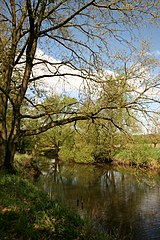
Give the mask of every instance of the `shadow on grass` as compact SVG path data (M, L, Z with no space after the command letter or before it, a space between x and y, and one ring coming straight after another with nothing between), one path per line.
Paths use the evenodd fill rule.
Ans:
M49 232L45 231L44 233L39 230L36 230L33 226L31 222L29 222L28 218L22 213L18 213L11 211L7 213L5 213L0 215L0 225L2 226L1 229L1 239L8 239L6 240L13 239L41 239L43 235L44 238L42 239L47 239L47 236L49 236Z
M33 185L17 176L3 175L0 180L0 226L1 240L6 239L25 239L23 240L34 239L42 240L49 239L83 239L82 233L83 231L83 222L79 216L69 211L58 201L50 201L47 195L33 186Z

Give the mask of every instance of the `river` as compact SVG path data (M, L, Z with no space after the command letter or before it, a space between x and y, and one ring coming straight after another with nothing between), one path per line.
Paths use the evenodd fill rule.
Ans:
M107 165L92 166L88 165L71 164L69 165L63 165L58 167L56 172L50 171L41 178L41 187L50 194L51 197L56 197L61 198L64 203L68 205L68 207L79 212L79 214L83 217L87 216L92 219L96 227L104 231L119 229L122 236L127 236L127 240L131 239L136 240L160 240L160 176L158 173L154 174L150 174L146 172L138 171L134 169L130 170L124 169L119 170Z

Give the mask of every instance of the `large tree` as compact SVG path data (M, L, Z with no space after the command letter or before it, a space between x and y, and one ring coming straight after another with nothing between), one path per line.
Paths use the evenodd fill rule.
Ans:
M156 19L159 9L159 1L131 1L79 0L81 1L71 0L2 0L0 8L1 12L0 17L1 26L0 33L0 66L1 64L0 77L1 82L0 89L0 161L8 170L13 171L13 166L14 156L19 138L22 136L30 136L44 132L53 127L69 123L74 121L92 118L96 118L98 114L106 108L110 109L112 107L106 103L92 111L82 112L77 106L76 102L68 103L58 108L54 103L54 99L52 105L42 105L42 100L45 96L45 92L43 88L39 83L46 78L63 77L64 79L69 77L73 79L79 77L88 81L88 85L91 80L98 82L94 74L102 72L107 68L112 68L118 53L111 46L117 43L122 49L122 44L127 45L132 53L133 50L131 42L132 38L132 26L136 26L143 21L148 21L149 18ZM128 103L113 108L124 108L129 109L133 106L136 111L136 103L141 99L145 100L144 94L150 89L152 84L148 83L145 89L131 98ZM45 52L54 56L58 61L51 61L51 58L45 59L35 54L38 49L44 49ZM38 126L31 128L34 124L26 124L27 121L31 122L31 120L38 121ZM40 69L43 64L47 74L40 70L38 75L35 69ZM132 79L130 72L125 71L125 77ZM110 117L106 117L106 120L110 121ZM6 123L10 118L10 124Z

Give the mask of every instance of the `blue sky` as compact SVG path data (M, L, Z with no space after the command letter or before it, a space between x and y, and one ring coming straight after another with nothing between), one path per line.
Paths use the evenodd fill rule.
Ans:
M132 26L131 31L137 37L137 41L133 39L133 45L135 45L137 49L135 51L133 55L136 56L138 51L140 51L141 41L142 39L150 44L150 47L151 55L155 56L160 59L160 43L159 45L160 39L160 28L158 25L154 24L150 24L144 25L144 22L143 24L138 31L136 26ZM58 61L60 61L64 59L69 61L75 57L76 61L76 65L81 67L80 61L79 60L74 53L72 56L72 53L65 48L64 48L57 42L53 40L54 41L47 41L47 38L43 39L42 40L42 45L38 47L42 50L45 54L47 58L47 55ZM127 44L124 44L124 42L116 41L114 37L113 36L108 38L107 39L106 37L109 50L113 51L113 56L116 55L118 52L118 48L121 51L125 50L125 51L128 55L130 52ZM109 59L106 51L105 50L100 53L99 52L99 56L103 58L103 62L107 61L106 62L102 68L102 70L109 70L114 71L114 70L111 65L111 68L109 68L110 59ZM81 41L84 45L86 42L87 38L84 34L77 30L73 29L71 31L73 30L73 39L75 39L75 41ZM124 31L120 32L117 33L121 34L119 35L130 42L130 36L129 31L126 31L126 27L120 24L113 25L113 27L115 27L120 30L124 29ZM90 60L90 56L89 56L87 51L85 52L86 48L82 47L81 51L80 56L83 56L88 61ZM75 52L80 52L77 48L77 46L73 44L75 43L70 42L71 49L75 50ZM121 61L116 60L116 63L117 67L120 67ZM98 47L97 49L94 43L92 46L94 50L98 52ZM83 67L87 69L86 63L82 63ZM55 32L55 35L60 36L62 35L58 32ZM132 58L131 60L130 55L129 55L129 60L130 58L132 64L133 59ZM103 46L103 40L102 42L98 44ZM112 25L108 27L112 30ZM142 23L137 23L138 26ZM97 41L99 40L96 37ZM157 68L155 71L156 71L157 74ZM113 61L114 61L114 57L113 57ZM68 41L64 41L67 42L68 44ZM105 36L102 37L105 38Z
M137 47L137 51L140 46L141 39L142 40L144 40L151 44L150 45L151 55L153 52L153 56L155 56L160 59L160 27L157 26L153 24L148 24L146 25L147 26L143 25L140 30L137 30L135 26L135 29L133 26L133 31L136 36L137 33L137 36L140 41L134 42L134 43ZM53 58L53 60L55 59L58 61L62 59L63 59L63 54L60 49L57 48L56 44L51 45L53 44L51 42L47 45L47 49L45 46L46 43L47 42L43 42L43 44L42 51L44 52L43 46L45 49L45 54L47 58L47 55ZM109 42L110 42L110 46L114 45L118 47L117 48L121 48L121 50L123 49L123 45L119 43L112 39L110 39ZM124 32L124 38L128 38L129 39L127 35L127 32ZM83 36L76 36L77 38L81 37ZM104 59L106 54L104 51ZM127 46L124 47L127 49ZM56 57L60 56L59 57L59 58ZM157 73L157 68L156 71ZM116 47L115 50L116 51ZM106 70L108 70L107 68ZM112 70L111 68L110 70Z
M142 35L142 39L143 38L148 41L150 42L151 46L151 51L156 53L160 55L160 25L159 27L154 25L149 25L148 23L148 25L143 27L142 30L142 31L140 35Z
M133 41L133 43L137 48L137 50L140 50L140 44L141 40L143 40L149 43L151 53L154 53L154 57L155 56L158 58L160 58L160 28L158 25L154 24L148 24L140 27L140 30L137 30L135 26L135 29L133 26L133 33L138 37L139 41L137 40ZM66 57L67 57L67 53L66 49L59 48L57 44L58 43L53 42L55 43L48 42L48 45L46 42L42 41L43 43L41 47L40 48L43 52L45 48L45 53L50 56L51 56L57 60L61 60ZM121 51L123 48L123 42L122 44L118 42L113 38L109 38L111 39L108 39L108 43L110 44L109 49L113 47L113 48L116 52L116 47L120 49ZM79 40L77 41L82 40L82 42L86 42L84 40L85 37L77 32L76 35L76 39ZM129 36L127 32L123 32L123 34L122 36L127 39L129 39ZM104 53L104 60L105 60L107 56L105 52ZM125 45L124 49L127 51L127 46ZM89 59L87 55L86 57L88 59ZM46 47L47 44L47 49Z
M153 52L153 57L157 56L156 57L160 60L160 27L159 27L155 25L148 24L147 26L142 26L140 30L136 30L136 28L133 28L134 33L137 34L138 39L147 41L150 45L151 55ZM71 78L72 80L72 84L69 83L71 83L70 78L66 78L65 84L64 86L64 82L60 82L58 78L57 81L58 84L53 86L54 90L57 90L57 92L64 91L65 88L65 93L66 93L72 97L74 97L78 98L78 91L79 87L81 84L81 80L77 78ZM53 61L60 60L61 58L56 58L56 55L59 55L61 57L64 55L58 54L62 52L53 44L52 46L49 45L45 50L45 54L46 59L49 55L53 58ZM134 43L137 47L137 51L138 51L138 47L140 47L140 41L134 42ZM51 82L51 79L46 80L46 82L49 88L51 86L49 82ZM160 104L155 104L151 106L155 108L158 110L158 105ZM110 40L111 47L114 43L116 45L115 41ZM160 69L158 65L156 70L156 74L158 73ZM117 47L121 47L121 45L117 43ZM124 37L127 37L127 33L126 36L124 33ZM41 50L44 51L44 50L45 49ZM78 35L77 38L79 37ZM47 48L49 47L50 49Z

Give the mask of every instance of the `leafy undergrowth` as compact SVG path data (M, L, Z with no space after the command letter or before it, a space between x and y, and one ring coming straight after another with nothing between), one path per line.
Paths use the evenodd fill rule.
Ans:
M60 240L75 239L73 240L90 239L106 239L110 240L115 238L109 235L104 235L96 232L92 229L91 231L91 224L89 228L88 228L80 217L80 216L70 211L57 200L50 200L48 196L42 191L36 188L33 184L28 181L24 180L18 176L5 175L0 173L0 229L0 240L10 240L8 239L17 240L48 240L55 239Z

